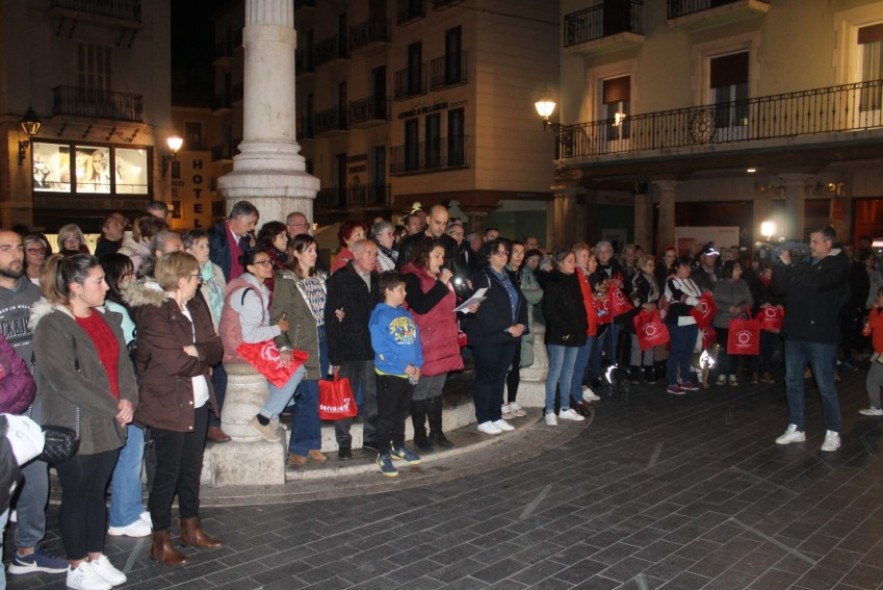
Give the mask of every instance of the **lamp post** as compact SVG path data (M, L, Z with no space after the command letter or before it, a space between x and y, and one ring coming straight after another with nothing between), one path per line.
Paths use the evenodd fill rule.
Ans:
M556 108L557 104L546 88L534 104L535 108L543 123L544 130L551 126L556 125L551 122L550 118Z
M171 154L162 156L162 176L165 177L168 171L170 165L176 158L177 153L183 145L183 138L177 135L172 135L168 137L166 142Z
M28 139L19 141L18 159L18 163L21 167L26 156L28 148L33 137L37 136L42 124L39 118L30 106L20 122L20 127Z

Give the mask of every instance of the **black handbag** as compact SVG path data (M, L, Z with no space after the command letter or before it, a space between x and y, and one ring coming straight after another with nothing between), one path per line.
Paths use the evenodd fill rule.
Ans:
M45 441L43 451L36 459L49 463L57 463L65 461L77 454L80 443L80 438L76 431L66 427L50 425L42 425Z

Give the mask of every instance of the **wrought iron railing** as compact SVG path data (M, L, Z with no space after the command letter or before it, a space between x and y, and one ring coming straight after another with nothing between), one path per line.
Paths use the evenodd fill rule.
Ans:
M316 136L326 133L336 131L348 130L347 111L345 107L335 107L315 113L315 124L314 131Z
M138 22L142 22L142 0L52 0L51 7L77 11L113 18Z
M431 60L430 65L430 88L434 90L442 88L464 84L468 83L467 52L449 53L442 57Z
M397 0L396 22L399 26L425 17L425 5L424 0Z
M421 64L394 72L394 98L398 100L414 96L425 94L427 92L426 73L426 68Z
M316 207L328 209L342 209L346 208L346 191L340 187L334 186L322 188L317 192L316 201Z
M347 207L353 209L370 207L385 206L389 204L390 184L368 184L366 185L354 185L347 188Z
M564 20L564 48L612 35L624 32L643 34L643 0L621 0L615 5L607 3L596 5L565 15Z
M623 116L613 119L557 126L556 157L561 158L574 158L702 145L754 141L821 133L848 132L883 127L883 80L869 81L687 108Z
M112 91L90 88L66 86L58 86L53 89L53 115L60 115L79 116L89 118L137 122L143 122L143 96L139 94Z
M335 59L349 59L349 53L347 39L345 36L334 35L316 44L314 50L314 65L317 67Z
M371 121L389 121L391 108L389 99L385 97L378 97L373 96L350 102L349 107L349 122L351 126L358 126Z
M350 28L349 39L350 51L356 51L373 43L388 43L391 39L391 26L390 19L373 18L355 25Z
M745 2L745 0L668 0L668 19L672 19L684 16L725 5L740 2ZM758 1L769 4L769 0L758 0Z
M440 138L411 145L395 146L390 149L390 174L398 175L466 168L468 164L467 154L468 136L456 136L449 138Z

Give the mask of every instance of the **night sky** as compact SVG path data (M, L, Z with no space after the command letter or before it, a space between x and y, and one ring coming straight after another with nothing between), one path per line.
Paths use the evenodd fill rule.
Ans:
M173 105L183 106L207 106L211 104L213 89L211 64L213 51L212 12L219 3L215 0L171 0L171 26L172 94Z

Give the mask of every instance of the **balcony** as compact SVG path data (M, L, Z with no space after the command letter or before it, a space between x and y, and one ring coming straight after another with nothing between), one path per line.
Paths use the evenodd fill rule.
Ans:
M129 24L142 22L142 0L51 0L51 9L56 12L65 13L77 13L114 21L124 22Z
M316 68L326 63L336 60L349 60L349 55L347 38L336 35L332 36L316 44L314 50L314 62Z
M91 88L64 86L58 86L53 89L53 116L58 115L76 116L93 119L104 119L134 122L143 122L143 95L137 94L102 90Z
M337 107L315 113L315 136L318 137L323 135L340 133L348 130L347 113L346 108Z
M350 102L349 107L349 123L352 128L365 128L389 122L390 118L390 102L388 98L371 96L360 100Z
M328 209L346 209L347 196L345 189L335 186L320 189L317 194L315 202L317 208Z
M464 2L464 0L433 0L433 6L434 10L439 11L445 10L460 3Z
M373 18L353 26L350 28L349 39L350 51L354 53L359 51L383 46L389 43L391 39L391 24L390 19L385 19Z
M643 0L606 0L605 2L565 15L564 20L564 46L571 54L594 55L631 48L641 45L644 39L643 30Z
M421 64L400 70L394 73L394 100L400 100L421 95L426 94L427 90L426 75L426 70Z
M348 209L361 209L381 207L385 207L389 205L390 188L390 184L372 185L355 185L347 188L347 199L346 201Z
M668 158L678 150L691 154L800 145L836 142L838 146L853 138L867 140L869 135L856 133L883 127L883 79L865 82L814 89L737 101L626 116L616 121L604 120L557 127L556 159L583 159L608 160L603 156L626 155L643 158L663 155L648 152L662 149Z
M769 0L667 0L667 21L669 26L684 26L697 29L715 27L755 18L766 14L769 10Z
M309 76L315 75L315 69L314 56L312 51L304 50L296 50L295 57L295 65L296 77Z
M396 21L397 25L406 25L420 19L425 18L425 4L424 0L397 0Z
M233 149L229 146L223 145L216 145L211 148L212 158L212 162L227 161L233 162L232 161L234 153Z
M297 127L297 140L302 141L313 139L315 135L314 130L314 126L315 116L310 114L299 117Z
M468 136L460 136L451 138L439 138L434 141L421 142L413 145L398 146L390 148L390 174L397 176L422 173L439 172L443 171L468 168L467 152Z
M468 83L467 52L461 52L448 54L442 57L434 59L430 62L430 89L435 90L461 85Z

